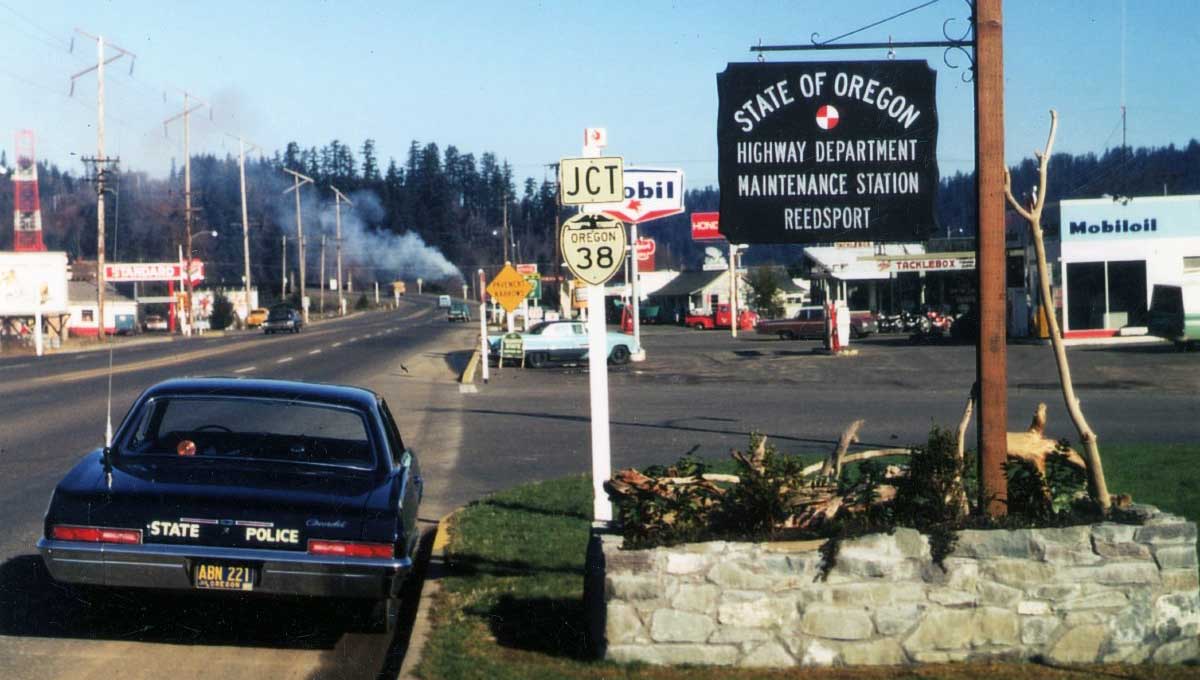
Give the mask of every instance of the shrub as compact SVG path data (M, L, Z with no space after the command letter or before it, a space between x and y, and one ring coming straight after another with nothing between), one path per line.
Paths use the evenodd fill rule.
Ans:
M209 320L212 330L222 330L232 325L234 318L233 303L220 291L216 291L214 295L213 305Z

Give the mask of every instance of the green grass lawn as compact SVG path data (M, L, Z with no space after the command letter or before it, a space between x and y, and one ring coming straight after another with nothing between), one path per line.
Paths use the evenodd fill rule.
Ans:
M1200 678L1200 669L1192 667L1106 666L1066 669L1033 664L968 664L886 668L763 671L697 667L669 668L614 664L588 659L582 592L585 554L591 514L591 485L585 476L520 486L467 506L454 520L442 590L433 609L435 626L417 673L423 678L453 680L461 679L642 678L668 680L776 678L856 679L895 678L996 679L1105 678ZM1111 492L1131 494L1136 502L1153 504L1196 521L1200 516L1200 500L1196 493L1200 476L1192 462L1200 456L1200 443L1175 445L1100 447Z

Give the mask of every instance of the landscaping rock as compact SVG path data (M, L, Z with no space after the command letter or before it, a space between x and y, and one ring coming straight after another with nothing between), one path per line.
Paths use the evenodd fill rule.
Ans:
M710 560L707 555L694 553L671 553L667 555L666 568L666 572L670 574L681 575L696 573L706 570L710 564Z
M1046 657L1053 663L1070 664L1093 663L1097 661L1101 647L1109 635L1107 629L1104 625L1084 625L1069 630L1058 639Z
M1061 624L1060 620L1054 616L1033 616L1021 619L1021 643L1033 647L1039 647L1048 643Z
M729 666L735 663L741 655L737 646L698 644L656 644L654 645L618 645L608 647L607 654L611 660L623 663L637 662L660 665L670 665L691 664Z
M1106 523L1083 527L963 533L955 552L938 565L930 559L928 538L908 529L843 541L828 580L818 580L821 541L773 544L720 542L622 552L614 541L601 542L606 558L606 657L610 660L765 667L865 665L1044 658L1051 663L1180 663L1200 660L1200 578L1194 526L1166 513L1143 509L1147 524L1140 526Z
M800 627L803 632L816 637L839 640L864 640L872 636L875 627L869 616L862 611L821 605L812 605L805 611Z
M720 595L720 588L714 585L681 584L671 601L671 606L677 610L693 612L708 613L715 611L717 601Z
M714 630L716 625L710 617L700 614L676 611L671 609L661 609L654 612L650 621L650 637L657 642L706 642Z
M871 665L898 665L906 663L908 659L903 649L899 643L891 639L882 639L873 641L853 644L844 646L841 651L843 663L850 666Z
M1200 660L1200 641L1194 637L1164 644L1153 653L1152 662L1162 664L1172 664L1193 663Z
M738 665L745 667L760 667L777 668L794 666L798 662L787 651L783 646L776 642L768 642L754 648L743 656Z
M1191 545L1171 545L1173 546L1155 547L1153 553L1160 570L1175 569L1185 569L1194 570L1197 566L1197 555L1195 547Z
M998 531L966 530L960 532L952 556L957 557L986 558L1004 558L1027 559L1037 557L1030 530Z
M892 636L903 634L916 626L921 616L922 607L917 605L903 605L899 606L884 606L876 609L874 618L877 630L881 635Z
M623 644L627 642L641 641L645 636L641 621L636 611L632 606L621 604L612 604L607 609L607 617L605 623L605 635L609 644Z

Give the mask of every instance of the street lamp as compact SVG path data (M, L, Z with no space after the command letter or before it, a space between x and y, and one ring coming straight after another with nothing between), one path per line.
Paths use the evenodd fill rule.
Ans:
M193 258L193 239L200 236L209 235L214 238L218 237L218 231L214 229L212 230L200 230L187 233L186 244L187 249L186 268L183 274L186 282L187 294L186 314L189 336L193 325L192 309L193 303L193 286L191 273Z

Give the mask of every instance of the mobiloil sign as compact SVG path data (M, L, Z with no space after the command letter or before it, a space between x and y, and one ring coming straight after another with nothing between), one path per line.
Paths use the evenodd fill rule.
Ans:
M1063 200L1061 206L1062 241L1066 242L1085 243L1093 241L1200 237L1200 196L1173 196L1169 197L1149 197L1113 200L1108 198L1101 199Z

